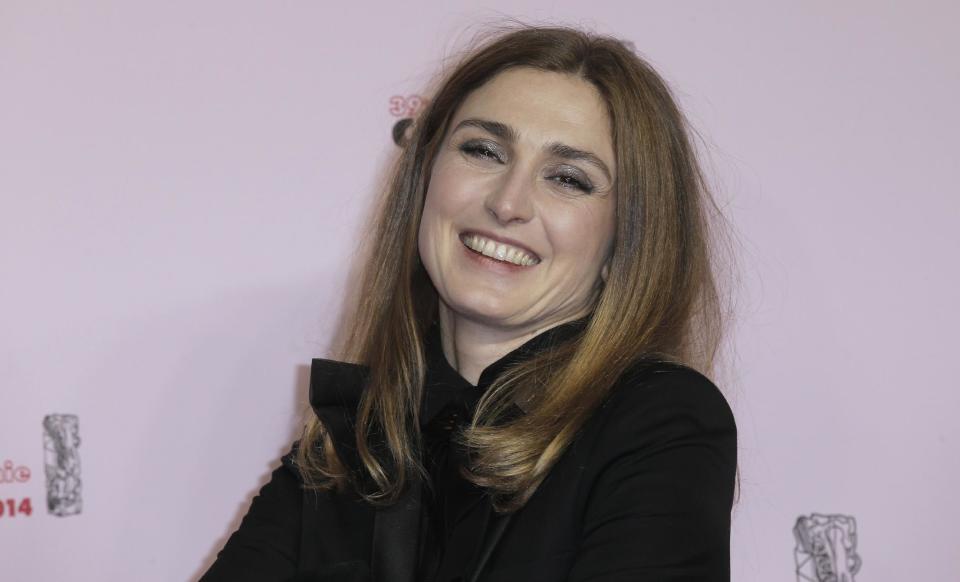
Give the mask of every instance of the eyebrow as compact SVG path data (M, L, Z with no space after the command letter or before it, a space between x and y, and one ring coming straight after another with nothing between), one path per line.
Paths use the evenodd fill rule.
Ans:
M609 182L611 179L611 174L606 164L597 156L591 152L578 149L560 142L553 141L546 145L546 149L553 155L562 159L583 161L594 166L604 173ZM478 118L468 118L460 122L451 133L455 132L464 127L476 127L510 143L516 143L518 139L518 134L515 129L504 123Z

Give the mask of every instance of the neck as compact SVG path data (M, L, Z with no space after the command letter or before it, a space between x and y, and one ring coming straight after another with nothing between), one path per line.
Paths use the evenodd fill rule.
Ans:
M439 307L439 315L443 352L449 364L465 379L472 385L476 386L484 369L539 334L548 329L583 316L585 314L576 314L568 317L534 322L528 326L510 327L497 327L460 316L450 309L441 301Z

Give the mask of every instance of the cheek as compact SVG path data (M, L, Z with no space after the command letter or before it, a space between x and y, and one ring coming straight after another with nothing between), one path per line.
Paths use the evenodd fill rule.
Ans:
M437 210L433 201L434 195L428 190L421 216L420 224L418 234L418 248L422 262L429 271L435 263L434 249L436 248L435 242L438 236L438 229Z
M612 232L614 228L614 221L605 205L598 208L574 208L570 211L555 215L548 226L549 236L555 252L578 264L583 270L591 270L608 253L612 239Z
M435 265L439 258L437 255L443 242L449 235L451 224L459 212L461 204L459 193L456 187L458 182L452 177L450 172L445 172L438 168L433 173L425 198L418 236L418 246L423 263L428 269Z
M436 216L438 212L437 203L439 196L438 192L443 190L437 166L435 163L427 188L424 199L424 204L421 216L418 241L420 248L421 254L427 251L426 247L434 235Z
M436 224L446 221L453 221L467 210L471 203L470 188L468 180L464 173L449 164L438 163L433 171L425 199L422 223L430 223L429 228L434 228Z
M438 214L452 212L464 204L469 195L471 181L471 176L455 163L444 158L438 161L433 170L428 191L427 199Z

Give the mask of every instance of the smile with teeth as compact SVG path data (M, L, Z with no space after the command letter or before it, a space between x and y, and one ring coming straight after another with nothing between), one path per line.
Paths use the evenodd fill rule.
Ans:
M478 235L465 235L460 238L465 246L476 252L497 260L523 266L530 266L538 263L539 259L532 256L525 251L510 245L496 242Z

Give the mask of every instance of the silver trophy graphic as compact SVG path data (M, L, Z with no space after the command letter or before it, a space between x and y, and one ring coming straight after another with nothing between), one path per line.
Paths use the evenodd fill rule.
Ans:
M826 515L813 513L808 517L802 516L797 519L793 532L797 543L795 549L796 573L798 582L855 582L854 576L861 568L861 559L857 553L857 535L855 519L851 516L839 515Z
M60 517L79 514L82 508L80 466L78 450L80 444L78 416L70 414L51 414L43 418L45 471L47 494L47 505L49 513Z

